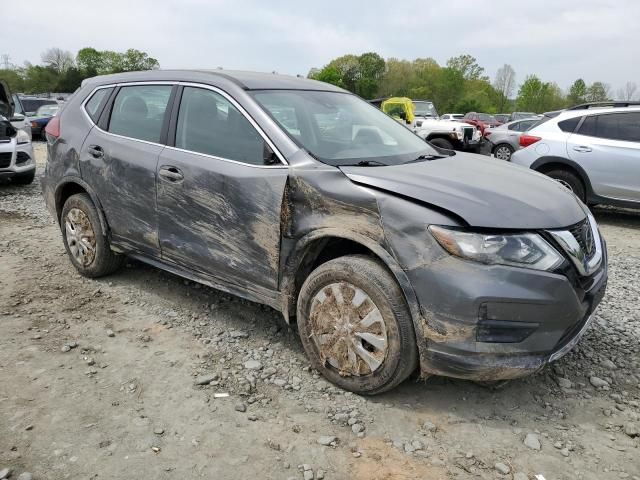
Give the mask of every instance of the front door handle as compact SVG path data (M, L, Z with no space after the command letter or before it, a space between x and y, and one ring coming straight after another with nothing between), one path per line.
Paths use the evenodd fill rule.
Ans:
M173 182L179 182L184 180L184 176L181 171L177 167L171 166L165 166L160 166L159 172L159 176L168 181Z
M95 158L102 158L104 157L104 153L103 148L97 145L89 145L87 150L90 155Z
M593 150L589 147L587 146L574 146L573 149L578 152L590 152Z

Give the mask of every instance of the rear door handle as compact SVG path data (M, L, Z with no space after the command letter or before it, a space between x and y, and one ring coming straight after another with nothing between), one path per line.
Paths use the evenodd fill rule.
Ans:
M90 155L95 158L102 158L104 157L104 153L103 148L97 145L89 145L87 150Z
M591 147L585 146L574 146L573 149L578 152L590 152L592 151Z
M180 169L176 168L178 167L164 165L160 167L159 172L159 176L168 181L173 183L178 182L184 180L184 176Z

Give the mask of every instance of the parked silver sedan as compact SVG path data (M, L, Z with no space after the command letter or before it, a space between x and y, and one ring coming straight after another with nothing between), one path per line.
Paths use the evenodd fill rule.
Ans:
M519 139L522 133L528 130L540 120L537 118L528 118L526 119L518 120L501 125L497 127L487 128L484 135L491 153L498 159L508 161L511 157L512 153L519 148Z

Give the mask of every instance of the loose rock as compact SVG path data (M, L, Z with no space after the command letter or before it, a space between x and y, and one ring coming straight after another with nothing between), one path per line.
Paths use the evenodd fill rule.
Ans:
M532 433L528 433L530 434L527 434L524 440L524 445L531 449L536 450L540 450L541 448L541 444L538 435Z

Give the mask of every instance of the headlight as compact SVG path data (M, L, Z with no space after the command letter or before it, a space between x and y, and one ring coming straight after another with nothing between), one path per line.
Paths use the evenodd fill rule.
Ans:
M468 232L432 225L429 229L440 245L452 255L486 264L500 264L540 270L552 270L561 264L564 259L556 250L539 235L531 233L515 234L489 234Z
M26 144L30 142L31 140L29 136L24 130L20 129L17 134L17 143L20 144Z

